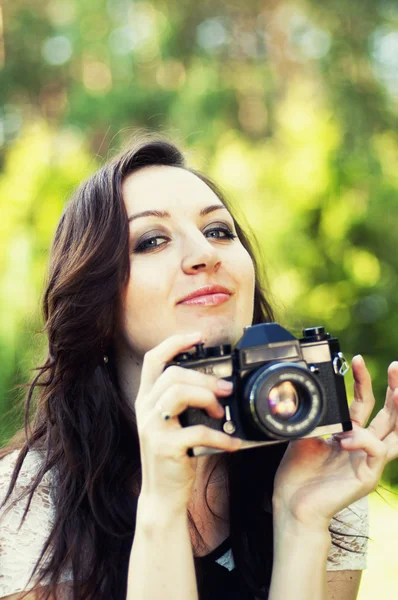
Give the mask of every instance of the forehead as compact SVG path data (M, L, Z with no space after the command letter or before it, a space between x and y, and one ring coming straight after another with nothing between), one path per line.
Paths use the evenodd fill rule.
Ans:
M209 186L195 175L181 168L166 166L151 166L142 169L127 176L122 185L123 197L129 215L133 213L148 209L174 211L191 210L196 213L202 208L211 204L223 204Z

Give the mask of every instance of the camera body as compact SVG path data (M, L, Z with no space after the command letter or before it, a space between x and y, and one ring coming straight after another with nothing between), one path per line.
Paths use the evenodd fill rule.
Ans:
M304 329L302 338L298 339L276 322L248 326L234 349L229 345L206 347L202 344L195 345L195 350L178 354L167 366L175 365L208 373L233 382L233 392L228 398L218 398L226 410L222 419L211 418L203 409L189 407L179 416L182 427L200 424L219 430L243 440L242 449L283 442L306 437L313 437L342 432L353 429L349 414L344 378L349 366L340 350L339 342L319 326ZM199 446L190 453L195 456L220 452L220 450Z

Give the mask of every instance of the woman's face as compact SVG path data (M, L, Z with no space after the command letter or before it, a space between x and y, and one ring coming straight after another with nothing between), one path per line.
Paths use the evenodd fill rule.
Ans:
M166 166L151 166L130 175L123 182L123 196L129 218L130 234L130 276L124 299L121 335L130 352L139 357L168 337L176 333L201 332L206 345L225 343L235 344L242 335L244 327L252 323L255 278L253 264L250 256L237 238L232 217L218 197L201 179L184 169ZM185 299L193 293L199 293L195 298Z

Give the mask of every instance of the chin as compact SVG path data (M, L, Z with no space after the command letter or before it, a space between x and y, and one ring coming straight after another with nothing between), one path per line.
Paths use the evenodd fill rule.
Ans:
M243 327L237 330L236 326L231 325L227 326L223 326L215 327L200 329L203 334L203 343L207 346L214 346L218 345L229 344L233 346L236 344L243 334Z

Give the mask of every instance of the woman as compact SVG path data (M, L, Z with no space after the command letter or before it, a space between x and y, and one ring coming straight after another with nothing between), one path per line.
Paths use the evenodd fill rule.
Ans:
M181 427L177 416L189 406L203 408L210 416L221 417L224 410L218 400L231 394L231 385L213 376L178 367L163 368L175 355L197 344L237 343L246 325L274 320L272 311L259 284L256 265L247 237L229 212L225 200L211 181L186 167L182 155L172 143L150 138L131 148L95 174L75 194L62 215L53 244L44 309L49 344L47 359L28 392L27 420L34 391L38 395L37 408L19 456L9 446L2 461L3 498L11 478L1 523L0 591L3 597L20 598L21 590L47 598L152 599L240 598L355 599L360 577L361 559L347 563L348 546L333 539L343 560L337 559L338 579L326 572L333 568L330 530L348 532L344 540L361 540L344 528L348 505L355 503L354 514L363 509L361 499L376 487L386 463L397 456L398 363L390 364L385 407L365 430L374 402L370 378L362 358L354 358L355 398L350 409L355 431L330 440L310 439L239 452L241 441L204 426ZM200 458L188 457L187 450L196 446L210 446L224 452ZM11 500L22 493L26 497L12 505Z

